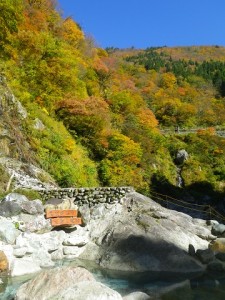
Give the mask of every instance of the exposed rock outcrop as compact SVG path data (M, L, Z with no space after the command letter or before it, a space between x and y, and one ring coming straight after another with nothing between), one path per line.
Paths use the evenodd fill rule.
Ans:
M198 272L204 269L202 265L196 258L192 257L188 254L189 245L192 244L195 249L207 249L211 236L211 227L207 227L205 221L201 220L196 220L189 216L181 213L164 208L150 199L134 192L128 195L123 204L118 204L110 207L106 205L101 207L101 211L98 206L92 208L90 221L87 227L90 233L90 238L99 251L93 251L94 246L86 247L80 257L87 259L89 257L93 258L95 252L100 265L105 268L130 271L147 271L190 272Z
M180 150L178 150L176 155L175 162L177 165L180 165L184 163L184 161L185 161L187 160L189 155L188 154L186 150L184 149Z
M8 192L9 189L26 188L33 188L37 189L42 188L53 188L57 186L49 174L35 165L35 155L31 152L31 147L25 134L23 128L24 123L28 118L28 112L18 99L14 95L7 84L6 79L0 74L0 170L3 169L10 179L5 187L0 187L4 191ZM44 126L41 121L36 118L34 126L35 126L36 130L43 130ZM43 182L43 178L45 178L45 182ZM3 183L0 178L0 183Z
M213 222L207 224L206 220L195 219L186 214L164 208L149 198L135 192L131 192L118 202L112 203L100 203L90 206L80 206L81 212L85 211L88 216L86 224L65 230L51 231L52 228L45 218L43 212L44 208L39 201L28 201L26 197L13 194L8 195L2 204L6 202L11 203L16 206L15 213L7 218L1 216L1 222L10 228L2 232L0 250L4 250L9 261L9 269L15 277L21 273L17 268L22 262L34 263L34 271L44 268L54 266L57 260L78 258L95 261L103 268L118 270L144 272L142 271L176 272L184 273L201 272L205 270L207 264L214 260L214 253L208 249L210 243L216 245L222 238L213 242L216 238L211 232ZM60 201L55 207L52 202L53 208L65 205ZM11 243L11 249L7 248L7 243ZM64 202L70 204L71 199Z

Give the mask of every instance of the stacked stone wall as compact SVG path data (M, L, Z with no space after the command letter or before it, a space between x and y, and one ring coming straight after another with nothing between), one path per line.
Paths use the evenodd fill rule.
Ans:
M74 199L74 203L80 206L81 205L88 204L91 206L101 203L113 203L120 202L122 198L123 198L129 193L133 192L135 190L131 187L98 187L94 188L72 188L56 189L52 189L46 190L48 189L40 190L39 192L44 202L46 202L48 199L55 198L61 199L66 198L70 198Z

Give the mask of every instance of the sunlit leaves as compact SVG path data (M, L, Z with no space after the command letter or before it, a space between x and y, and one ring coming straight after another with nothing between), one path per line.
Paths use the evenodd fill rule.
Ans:
M84 40L84 35L80 28L78 26L71 18L67 18L63 23L60 29L59 28L59 33L61 37L62 38L66 41L73 46L78 46L81 41Z
M19 23L22 19L22 8L21 1L19 0L2 0L0 3L0 46L3 47L10 37L10 35L18 31L18 27Z
M100 164L100 173L101 179L105 184L110 185L129 185L136 186L140 188L144 186L143 177L143 170L138 166L141 160L142 154L142 150L139 144L135 142L129 138L115 131L110 134L107 138L108 143L107 146L107 153L105 157Z
M63 120L66 125L69 129L74 131L77 135L82 136L84 140L88 142L92 141L99 135L102 130L110 125L110 117L107 103L100 98L92 97L83 100L73 99L66 99L62 101L58 104L58 108L56 111L58 117Z

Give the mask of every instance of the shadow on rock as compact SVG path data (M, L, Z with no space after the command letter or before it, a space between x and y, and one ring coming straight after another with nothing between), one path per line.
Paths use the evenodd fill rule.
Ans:
M175 245L162 240L157 240L157 236L151 239L149 237L133 235L126 237L118 237L117 239L113 238L104 253L101 260L100 265L106 268L129 271L150 271L181 273L190 273L203 271L203 267L198 261L176 246Z

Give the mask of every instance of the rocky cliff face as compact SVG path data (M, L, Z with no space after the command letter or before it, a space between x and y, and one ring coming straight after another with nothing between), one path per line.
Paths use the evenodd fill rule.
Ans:
M55 186L53 179L36 165L34 155L30 149L30 146L27 140L26 135L23 129L24 124L28 118L28 114L26 110L22 105L15 97L7 85L4 77L0 76L0 169L2 176L0 179L0 193L6 192L10 189L25 188L52 187ZM47 179L51 184L43 183L39 178L41 177Z

